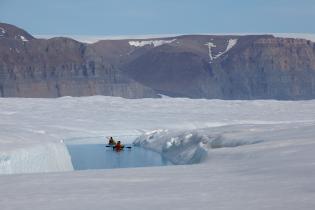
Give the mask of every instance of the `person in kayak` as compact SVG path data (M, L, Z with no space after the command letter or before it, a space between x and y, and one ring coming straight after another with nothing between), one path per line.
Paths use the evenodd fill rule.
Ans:
M123 150L124 146L123 143L122 145L120 141L116 142L118 143L112 148L116 150L116 151L120 151Z
M108 143L108 145L116 145L116 141L112 138L114 137L110 137Z

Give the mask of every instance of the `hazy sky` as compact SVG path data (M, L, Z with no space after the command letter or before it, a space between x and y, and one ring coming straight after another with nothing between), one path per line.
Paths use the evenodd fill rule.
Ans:
M172 34L195 33L231 33L254 32L258 33L269 32L294 33L315 33L314 21L315 19L315 0L0 0L0 22L4 22L14 24L25 29L32 34L107 35L128 35L151 34Z

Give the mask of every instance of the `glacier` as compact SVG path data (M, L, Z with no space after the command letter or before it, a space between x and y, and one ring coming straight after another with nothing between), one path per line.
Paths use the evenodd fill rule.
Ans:
M164 157L171 161L175 164L194 164L203 162L204 160L208 158L208 154L210 149L224 148L235 147L239 146L259 143L264 140L250 139L244 139L230 138L225 136L227 135L217 131L214 129L207 128L207 129L184 130L182 131L157 130L146 133L134 140L134 144L154 151L160 153ZM226 133L230 128L225 131Z
M52 99L0 98L0 209L10 210L17 209L56 209L79 210L90 209L171 209L251 209L264 210L268 209L291 210L299 209L312 210L315 205L314 153L315 149L315 100L303 101L278 101L274 100L234 101L177 98L143 99L130 100L116 97L95 96L91 97L67 97ZM145 148L158 152L170 161L179 165L174 166L102 170L73 171L69 154L65 147L66 142L76 143L74 139L79 139L79 143L84 144L106 142L106 136L120 136L124 143L134 143Z
M19 173L65 171L73 170L71 160L64 144L66 139L81 138L81 143L95 143L95 137L98 137L96 143L106 142L106 136L117 136L126 143L131 143L138 137L135 143L142 146L160 153L176 164L197 163L202 162L208 155L209 147L227 147L226 142L230 138L220 133L226 133L230 126L245 125L269 125L272 129L278 124L288 126L294 123L313 123L315 118L314 110L315 106L314 101L302 101L298 102L269 100L265 101L232 101L176 98L146 99L132 100L115 97L94 96L81 98L71 97L65 97L53 99L0 98L0 173ZM245 140L236 140L232 138L230 144L250 144L250 141L240 142ZM218 134L213 128L222 129ZM177 145L179 141L184 144ZM103 142L98 141L103 138Z

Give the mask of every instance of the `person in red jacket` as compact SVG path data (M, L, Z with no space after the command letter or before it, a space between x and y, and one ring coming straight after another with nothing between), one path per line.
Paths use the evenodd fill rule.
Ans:
M120 151L124 148L124 144L123 146L119 140L116 145L115 144L114 148L116 151Z

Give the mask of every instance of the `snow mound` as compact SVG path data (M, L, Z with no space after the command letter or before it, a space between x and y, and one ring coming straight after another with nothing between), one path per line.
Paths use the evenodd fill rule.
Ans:
M129 44L130 46L141 47L148 45L153 45L155 47L161 46L162 45L171 43L175 41L177 39L173 39L171 40L153 40L137 41L129 41Z
M157 152L175 164L193 164L203 162L207 158L209 153L211 149L234 147L238 147L238 146L254 144L262 142L262 140L243 139L233 138L226 136L221 133L213 133L211 128L206 129L199 129L188 131L181 131L157 130L152 131L146 133L139 137L134 141L134 145L143 147Z
M72 171L73 169L70 156L67 149L64 144L60 143L46 143L48 144L37 145L32 147L26 148L22 148L6 152L0 152L0 174L30 173L46 172L67 171Z

